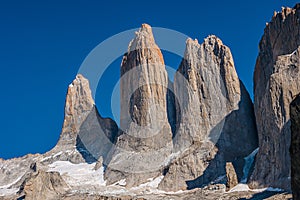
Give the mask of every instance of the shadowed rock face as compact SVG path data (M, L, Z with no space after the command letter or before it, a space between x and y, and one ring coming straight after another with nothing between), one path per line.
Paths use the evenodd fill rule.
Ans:
M62 151L57 160L68 160L74 163L87 162L96 162L101 157L106 162L107 155L116 139L118 132L117 124L112 120L108 118L102 118L98 112L93 100L88 80L81 75L79 73L73 82L69 86L66 99L65 108L65 117L60 138L57 144L50 152L46 153L46 157ZM72 155L65 153L72 150ZM53 158L50 162L54 162Z
M121 94L121 126L122 134L118 139L113 153L112 159L105 174L109 184L119 180L126 178L127 187L146 182L148 178L154 177L160 174L161 166L170 154L172 149L172 131L168 119L168 97L170 96L167 91L169 82L161 51L155 43L151 27L144 23L133 40L129 43L128 52L124 55L121 67L121 78L120 82Z
M21 187L23 183L33 177L35 177L34 182L38 181L38 183L28 189L29 198L33 195L32 199L42 199L35 196L44 191L44 196L50 195L54 195L53 191L47 191L53 189L51 185L45 185L45 187L40 187L38 184L43 181L48 181L47 184L58 184L56 181L59 175L44 172L42 171L47 171L49 165L57 161L69 161L76 164L78 163L95 162L98 160L98 168L109 161L108 154L115 141L118 134L118 128L115 122L108 118L102 118L99 114L92 98L88 80L81 75L77 75L74 81L69 86L66 99L65 112L65 117L62 132L59 140L56 146L51 150L44 154L27 155L23 157L9 160L0 160L0 188L15 190ZM43 170L37 174L34 172L41 170Z
M300 96L298 95L292 102L290 106L291 124L291 144L290 148L291 164L291 185L293 193L293 199L295 200L299 200L300 198Z
M300 16L300 10L298 5L293 8L283 8L279 14L275 12L271 22L267 24L259 46L259 53L255 67L254 80L254 95L255 99L254 106L260 145L253 174L250 180L250 186L254 188L261 187L267 187L271 186L277 188L290 189L290 158L289 154L290 138L290 113L289 106L294 96L300 92L299 59L300 32L299 31L300 26L299 22Z
M236 170L242 177L242 164L243 158L252 152L257 146L257 135L252 103L248 94L236 73L232 56L229 48L224 45L220 39L215 36L210 36L205 39L203 44L199 44L197 40L187 39L185 55L175 76L174 85L175 95L178 101L176 105L177 127L174 140L175 151L183 152L166 168L166 175L160 185L160 189L171 191L190 189L203 186L226 174L225 166L227 161L234 162Z

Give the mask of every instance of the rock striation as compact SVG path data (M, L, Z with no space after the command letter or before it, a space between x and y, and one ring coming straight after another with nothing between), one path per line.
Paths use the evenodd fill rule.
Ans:
M226 187L227 191L228 191L234 187L239 183L238 180L236 172L234 167L232 163L231 162L227 162L226 165L226 174L227 180Z
M118 128L116 123L112 120L108 118L103 118L100 116L93 100L88 80L80 74L78 74L73 82L69 86L66 99L65 108L65 116L61 135L57 144L50 152L46 153L46 156L60 153L56 160L67 160L73 163L88 162L95 162L100 158L106 162L107 156L118 134ZM51 159L50 162L55 161Z
M241 176L243 158L251 153L257 146L257 135L253 110L253 106L249 95L240 81L236 73L232 56L229 48L224 45L220 39L215 36L208 36L201 45L197 40L188 39L186 43L186 48L184 57L175 76L174 83L175 96L179 102L176 105L177 128L174 140L175 152L181 152L174 162L171 163L166 170L166 174L163 180L160 184L160 188L165 190L172 191L190 189L203 186L226 174L226 162L235 162L236 171L240 171L239 175Z
M297 200L300 199L300 96L298 95L292 102L290 106L291 127L291 143L290 147L291 165L291 186L293 193L293 199Z
M102 118L99 114L92 98L88 80L79 74L69 86L66 99L65 110L65 118L60 138L56 146L48 152L41 154L28 155L18 158L0 161L0 194L4 193L8 195L13 194L19 191L20 195L25 194L26 199L52 199L58 199L59 197L55 196L57 190L63 191L63 188L60 189L61 178L58 173L48 173L49 167L59 161L65 161L71 165L91 163L97 161L97 165L94 166L96 171L109 161L108 154L118 135L118 127L114 121L108 118ZM32 184L27 183L30 178ZM24 190L25 182L27 185ZM56 183L58 188L55 189Z
M259 45L259 54L256 63L254 77L254 106L259 139L259 149L256 160L254 171L250 180L250 186L254 188L271 187L280 188L290 190L290 163L289 148L291 140L290 129L290 111L289 106L295 96L300 92L299 65L300 26L299 22L300 18L300 9L298 4L294 8L283 8L280 13L275 12L270 23L267 24L263 35Z
M300 97L295 98L300 92L300 78L299 74L300 60L300 3L293 8L282 8L282 12L276 13L266 27L259 46L260 50L255 67L254 80L254 106L247 91L238 77L230 50L218 37L213 35L206 37L201 45L197 40L187 39L185 52L172 84L168 77L162 53L155 41L151 26L143 24L130 43L121 63L120 94L121 107L120 120L120 127L111 119L101 117L93 100L88 80L82 75L78 74L68 88L65 107L65 117L61 134L57 146L44 154L27 155L23 157L9 160L0 160L0 195L8 199L125 199L136 199L140 197L148 199L166 198L183 199L208 199L240 197L247 198L266 198L270 196L267 191L253 196L254 190L245 191L235 196L234 191L224 192L233 188L239 183L249 183L252 188L268 187L290 189L290 176L295 200L299 195L299 141ZM280 194L277 198L289 198L287 194ZM185 190L181 193L167 193L165 192Z
M105 173L108 183L112 183L126 178L126 186L129 187L143 183L148 179L159 175L165 161L171 153L172 149L172 132L168 117L168 99L170 98L168 92L169 81L162 54L154 39L151 27L145 23L136 33L136 37L129 43L128 52L124 55L121 66L120 92L121 98L121 110L120 121L122 133L118 138L115 149L112 154L112 159Z

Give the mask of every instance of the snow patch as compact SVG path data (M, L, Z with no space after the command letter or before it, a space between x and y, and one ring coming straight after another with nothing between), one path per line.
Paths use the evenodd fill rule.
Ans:
M49 165L48 173L49 172L59 172L62 177L69 185L74 186L87 185L104 186L107 184L106 183L103 176L104 168L102 167L97 170L94 170L94 168L96 163L89 164L87 163L74 164L68 161L57 161Z
M261 192L267 191L274 192L280 192L285 191L279 188L273 188L271 187L259 189L250 189L247 184L243 184L241 183L239 184L234 187L229 191L228 190L229 194L231 192L236 192L247 191L258 192L256 193Z
M54 158L62 154L63 152L61 152L61 151L53 155L43 158L41 161L42 162L52 158Z
M19 190L18 188L6 189L8 188L0 188L0 196L5 196L12 195L16 194Z
M164 177L165 176L161 176L157 177L155 179L153 178L149 178L148 181L150 182L147 182L136 187L131 188L131 190L138 190L148 188L158 188L159 183L161 182Z
M17 183L17 182L21 180L21 179L25 174L26 173L23 174L20 176L14 181L9 184L1 186L0 185L0 189L6 189Z
M237 185L230 190L229 192L235 192L246 191L250 191L250 189L247 184L239 184Z
M126 186L126 179L122 179L112 184L112 186L120 185L121 186Z

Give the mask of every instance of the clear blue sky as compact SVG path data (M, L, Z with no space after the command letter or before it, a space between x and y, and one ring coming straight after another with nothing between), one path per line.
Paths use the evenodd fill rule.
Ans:
M274 11L280 11L282 6L288 6L293 7L296 1L288 0L259 0L243 1L239 0L201 1L165 1L151 0L144 4L140 1L99 1L94 0L86 1L17 1L0 1L0 71L1 77L0 82L1 88L0 99L1 113L0 118L1 132L0 147L0 157L7 158L24 155L28 153L42 153L52 148L58 140L63 121L65 97L67 87L74 78L83 60L92 49L105 39L122 31L138 27L145 22L157 27L163 27L176 30L201 41L209 34L214 34L221 38L224 44L230 47L235 60L236 70L252 96L252 79L255 62L258 51L258 44L263 32L266 22L270 21ZM110 67L101 81L96 94L96 103L102 116L111 116L110 105L111 88L119 77L120 57ZM174 56L165 54L167 64L175 68L179 66L180 59Z

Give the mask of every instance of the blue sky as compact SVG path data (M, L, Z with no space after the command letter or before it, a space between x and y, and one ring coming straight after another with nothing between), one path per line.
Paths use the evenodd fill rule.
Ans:
M175 1L169 2L156 0L143 2L139 1L62 1L0 1L0 65L1 83L0 103L1 109L0 122L1 128L0 157L5 158L20 156L30 153L43 153L51 149L58 140L63 121L65 98L67 87L74 78L81 64L90 51L100 43L109 37L122 31L138 27L144 22L156 27L163 27L179 31L202 42L205 37L211 34L217 35L231 49L239 77L243 81L252 96L252 79L255 62L258 51L258 44L263 32L266 22L270 21L274 11L280 11L282 6L293 7L296 2L291 0L282 1L278 0L226 1ZM111 117L110 101L111 89L119 78L119 68L122 57L118 57L109 67L100 81L96 95L96 103L102 116ZM166 64L175 68L179 66L180 58L164 51Z

